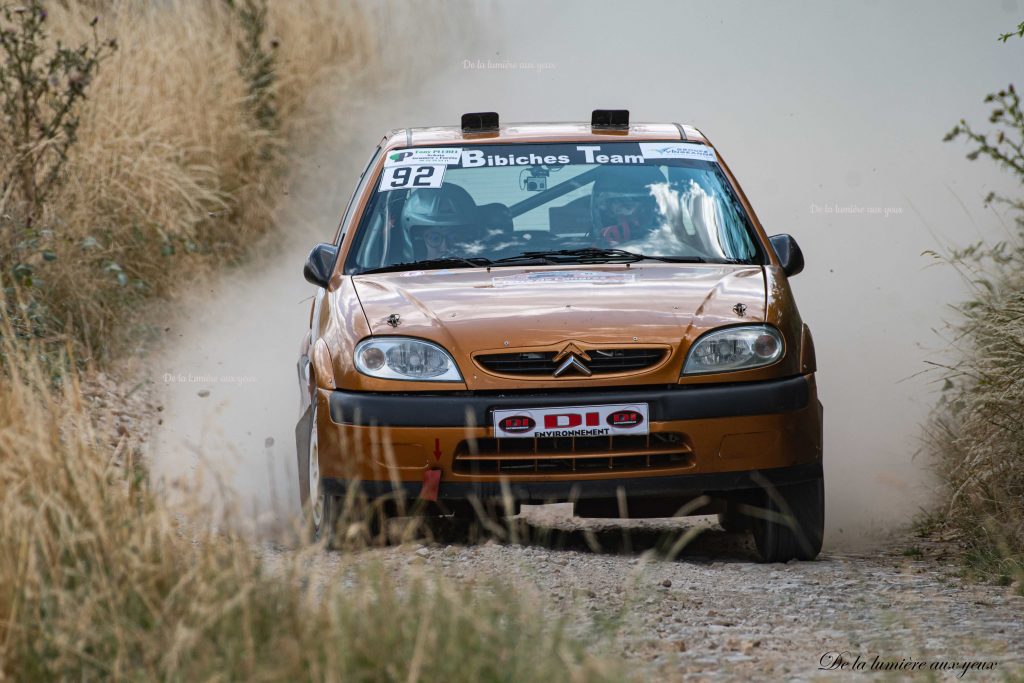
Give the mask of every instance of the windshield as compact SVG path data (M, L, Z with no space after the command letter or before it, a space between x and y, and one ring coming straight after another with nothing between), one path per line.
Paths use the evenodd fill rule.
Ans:
M696 143L666 142L639 142L491 145L399 149L389 153L361 221L346 263L346 273L421 267L434 260L437 267L516 264L528 255L533 259L557 256L556 264L584 258L589 262L639 255L666 260L718 263L762 263L760 252L746 213L733 192L710 147Z

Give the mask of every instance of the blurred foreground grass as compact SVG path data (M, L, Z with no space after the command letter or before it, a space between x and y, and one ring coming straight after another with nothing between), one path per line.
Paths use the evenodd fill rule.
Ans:
M426 572L400 584L387 573L341 555L327 564L318 545L273 554L272 568L251 538L184 522L204 519L201 510L172 513L152 491L129 451L101 446L73 375L57 395L28 348L3 335L9 370L0 394L0 679L29 680L474 681L621 680L621 672L608 662L593 658L539 602L498 583L479 586L473 591Z

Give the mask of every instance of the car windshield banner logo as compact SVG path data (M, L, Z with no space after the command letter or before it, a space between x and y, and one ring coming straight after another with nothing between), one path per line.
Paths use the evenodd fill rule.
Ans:
M621 142L593 144L568 143L564 144L539 143L535 144L492 144L477 146L439 147L416 147L391 150L385 158L385 166L401 165L438 164L465 169L487 167L552 167L568 165L618 165L671 164L690 161L717 163L717 156L712 148L701 143L664 141L660 142Z

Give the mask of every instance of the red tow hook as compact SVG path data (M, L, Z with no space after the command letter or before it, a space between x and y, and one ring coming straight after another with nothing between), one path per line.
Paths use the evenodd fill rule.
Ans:
M434 458L434 464L432 468L428 468L424 472L422 487L419 496L421 500L436 502L438 497L441 474L441 470L439 467L441 452L439 438L436 438L433 454Z

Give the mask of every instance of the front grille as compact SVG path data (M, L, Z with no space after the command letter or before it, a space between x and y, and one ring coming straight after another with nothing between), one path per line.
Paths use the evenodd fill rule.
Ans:
M583 362L594 373L610 373L632 371L641 369L655 365L661 361L664 356L665 352L659 349L615 349L611 350L597 350L589 351L592 360Z
M504 439L486 438L471 439L460 442L455 449L453 471L462 474L504 474L511 475L593 473L626 470L668 470L689 468L693 463L693 452L684 435L676 432L656 432L648 435L625 435L601 437L582 437L508 438Z
M553 362L556 352L545 352L508 353L480 355L476 357L477 362L487 370L498 374L515 375L550 375L557 367Z
M629 348L625 349L587 349L590 360L579 359L594 375L633 372L654 366L662 361L666 353L665 349L649 348ZM485 369L496 374L520 376L552 376L560 363L553 360L558 352L552 351L544 352L522 352L476 355L477 362ZM579 376L571 373L567 376Z

